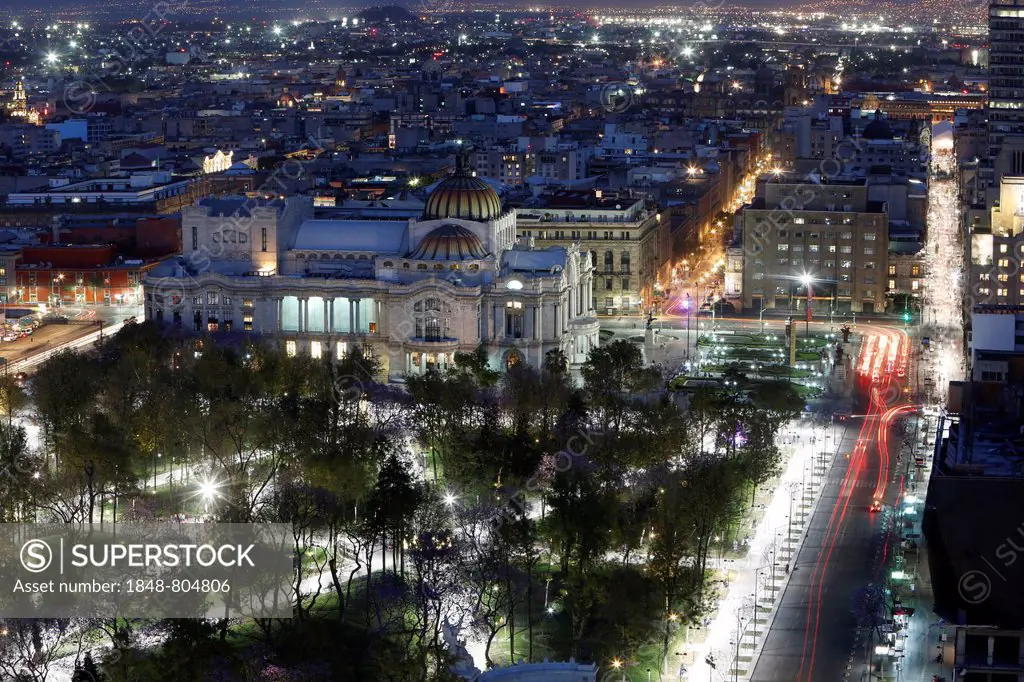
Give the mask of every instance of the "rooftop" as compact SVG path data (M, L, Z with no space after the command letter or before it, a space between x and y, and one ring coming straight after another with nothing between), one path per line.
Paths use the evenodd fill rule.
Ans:
M561 189L555 192L540 195L529 202L529 208L551 208L578 209L587 208L605 210L626 210L640 200L629 197L598 197L595 191Z
M398 255L408 253L408 222L401 221L308 219L300 225L293 249L298 250L327 251L348 251Z
M529 272L534 273L538 272L551 273L555 268L564 269L567 259L566 249L562 247L552 247L543 249L530 249L514 248L503 252L501 268L510 272Z
M270 200L249 198L242 196L230 196L228 197L207 197L200 200L199 205L208 210L208 214L214 216L228 216L251 217L251 208L272 208L280 212L285 208L285 202L278 199Z

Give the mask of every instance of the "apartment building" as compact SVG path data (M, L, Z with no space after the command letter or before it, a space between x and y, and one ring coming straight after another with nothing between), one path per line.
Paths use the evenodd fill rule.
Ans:
M754 203L743 210L741 217L744 264L742 298L744 308L758 310L763 308L805 311L809 303L816 312L880 312L885 310L888 263L888 210L886 202L869 200L866 180L853 178L830 184L803 183L772 175L762 177ZM811 278L810 293L804 281L807 276Z
M533 156L534 166L533 170L536 175L546 180L553 180L570 182L585 178L587 154L575 148L568 147L563 149L550 149L539 151Z
M902 253L890 251L887 266L887 282L886 286L887 292L890 296L901 296L905 295L914 298L920 297L924 287L923 282L925 274L925 261L919 253Z
M971 225L970 248L970 263L967 292L972 303L980 305L1019 306L1024 304L1024 273L1020 270L1024 252L1024 176L1003 175L999 182L999 204L990 208L988 226L981 220Z
M474 151L472 158L475 175L491 178L498 181L507 186L521 186L527 177L533 174L534 170L535 155L529 151L524 151L511 147L496 147L488 149L482 149Z
M541 195L516 208L517 236L534 240L538 248L578 243L581 251L590 251L594 266L593 307L599 314L642 314L653 300L657 272L666 253L658 248L659 228L667 229L667 216L646 208L643 200L626 197L605 197L601 191L560 190L553 193Z

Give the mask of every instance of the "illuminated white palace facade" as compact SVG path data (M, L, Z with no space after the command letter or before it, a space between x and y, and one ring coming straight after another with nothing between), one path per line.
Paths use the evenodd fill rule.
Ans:
M389 379L451 365L456 351L471 351L484 344L494 369L524 361L541 367L547 352L561 349L572 366L579 366L598 343L598 322L593 308L593 266L588 253L572 245L540 249L516 240L515 211L504 209L495 190L460 166L454 175L440 183L416 215L378 217L385 212L369 210L360 215L337 218L314 216L311 199L259 200L237 197L204 199L182 211L183 254L150 271L143 283L147 319L201 333L243 332L282 344L289 353L337 359L356 346L377 357Z

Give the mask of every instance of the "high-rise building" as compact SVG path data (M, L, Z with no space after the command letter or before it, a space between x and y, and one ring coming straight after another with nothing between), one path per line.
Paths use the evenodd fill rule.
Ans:
M1001 175L1024 175L1024 68L1024 0L992 0L989 6L989 41L990 45L989 68L989 97L988 101L989 155L994 161L994 175L991 186L997 186Z

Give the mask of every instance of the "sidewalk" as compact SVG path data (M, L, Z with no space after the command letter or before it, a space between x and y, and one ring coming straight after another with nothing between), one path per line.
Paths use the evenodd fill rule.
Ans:
M794 445L785 471L748 545L746 557L719 563L728 573L727 593L720 599L703 642L691 643L683 657L688 669L686 680L705 681L713 671L705 660L710 655L723 679L745 679L753 669L771 626L776 606L788 584L792 566L819 497L840 449L842 440L824 442L820 436L815 442L808 438ZM810 435L815 429L800 424L794 432ZM789 518L791 509L793 515L792 524Z

